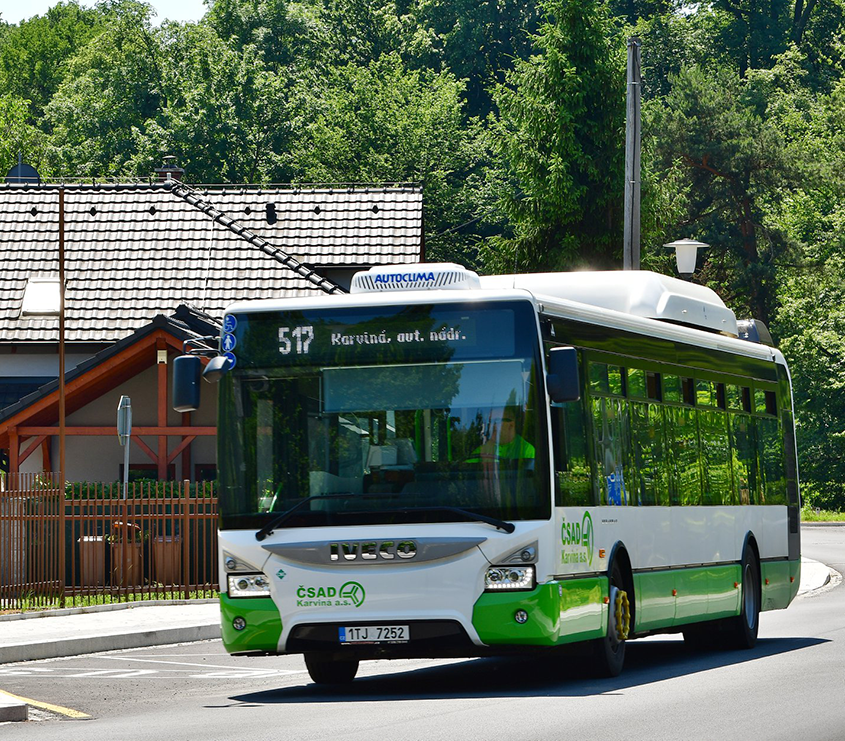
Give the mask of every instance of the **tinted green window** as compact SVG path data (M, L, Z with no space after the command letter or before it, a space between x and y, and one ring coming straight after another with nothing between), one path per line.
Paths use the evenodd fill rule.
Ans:
M557 506L587 506L595 503L592 474L588 458L585 419L582 402L570 402L552 408L552 421L555 461L556 502Z
M755 420L757 427L758 447L763 493L760 504L787 504L786 483L784 469L784 457L783 440L779 420L771 418L759 418Z
M733 482L734 502L738 504L755 504L757 500L757 483L755 445L752 418L746 414L730 414L729 420L731 443L733 454Z
M668 465L664 435L663 410L659 405L651 403L630 403L634 466L636 473L636 491L632 491L632 500L641 505L669 505L668 484Z
M731 384L727 384L725 388L727 408L732 410L741 411L744 409L743 402L743 389L739 386Z
M717 400L715 386L713 382L701 379L696 379L696 402L696 406L713 407L717 406Z
M591 400L592 408L594 441L600 505L611 504L617 505L628 504L628 481L629 475L627 454L630 449L629 428L627 417L627 402L621 399L605 398L595 398Z
M600 363L590 363L589 367L590 387L592 392L596 394L608 394L618 396L624 395L623 375L623 369L619 366Z
M632 368L628 370L628 395L632 398L643 399L647 398L646 377L645 371L641 369Z
M703 503L707 505L727 505L733 503L733 492L731 472L731 454L729 442L727 413L720 411L703 409L698 411L703 473Z
M701 478L697 416L696 410L688 407L666 407L665 412L667 422L668 442L672 461L670 486L671 504L696 505L701 503Z
M761 389L755 389L754 394L754 412L757 414L765 414L766 409L765 402L765 392Z
M663 398L665 402L681 403L682 399L682 394L681 377L674 375L663 375Z

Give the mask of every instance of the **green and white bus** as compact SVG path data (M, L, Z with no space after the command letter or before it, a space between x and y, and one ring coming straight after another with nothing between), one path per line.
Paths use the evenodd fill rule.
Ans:
M220 377L218 446L222 636L229 653L303 654L312 679L320 684L352 681L362 659L412 657L458 657L549 650L587 641L598 674L621 672L627 640L656 633L681 631L689 642L749 647L756 643L760 611L787 607L797 593L800 572L799 501L790 377L783 357L757 322L740 322L710 289L646 271L588 272L481 277L455 264L378 267L355 275L349 295L237 303L227 310L214 373Z

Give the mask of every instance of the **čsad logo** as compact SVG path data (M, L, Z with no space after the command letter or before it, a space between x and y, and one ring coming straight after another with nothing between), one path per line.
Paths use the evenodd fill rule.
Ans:
M568 546L577 549L582 549L582 555L570 560L580 561L592 564L594 539L593 525L591 517L589 512L585 512L580 523L576 522L567 522L564 517L561 527L561 542L564 547Z
M355 607L359 607L364 603L365 597L365 590L359 583L350 581L343 584L340 589L339 593L339 597L348 599L353 603Z

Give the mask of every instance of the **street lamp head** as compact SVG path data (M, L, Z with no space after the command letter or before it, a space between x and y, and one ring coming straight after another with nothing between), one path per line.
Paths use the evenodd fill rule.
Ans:
M706 248L711 245L688 238L687 238L664 244L664 247L675 249L677 269L682 278L689 279L695 271L698 248Z

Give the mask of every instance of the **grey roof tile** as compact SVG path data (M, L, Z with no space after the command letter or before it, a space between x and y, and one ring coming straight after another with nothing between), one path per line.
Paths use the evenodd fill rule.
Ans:
M157 314L172 312L178 304L189 303L217 317L234 300L314 294L318 289L163 187L141 186L111 188L102 186L70 187L65 189L66 337L68 341L114 341L129 334ZM258 236L306 264L314 266L362 266L419 261L422 242L422 193L414 187L304 188L230 188L201 191L203 197ZM58 187L0 187L0 343L57 340L57 319L19 317L27 278L58 274ZM268 203L275 206L275 223L268 223Z

